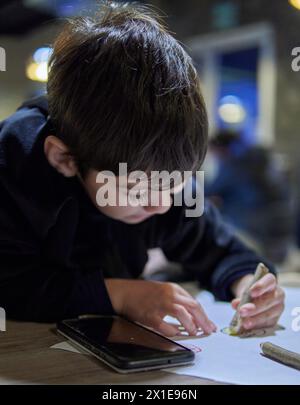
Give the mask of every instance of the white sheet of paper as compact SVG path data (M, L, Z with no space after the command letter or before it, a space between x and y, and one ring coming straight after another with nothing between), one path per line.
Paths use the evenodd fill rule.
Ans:
M300 353L300 332L292 331L292 323L295 318L292 314L292 310L296 307L300 307L300 289L286 289L286 307L279 324L286 329L273 332L265 331L267 335L243 338L228 336L220 331L229 324L234 314L230 304L215 302L213 296L206 292L200 293L197 298L210 318L215 322L219 329L216 334L206 337L179 339L178 343L188 347L201 349L196 355L194 365L185 367L168 369L166 371L182 375L194 376L226 383L254 385L300 385L300 371L294 369L278 363L262 356L260 344L264 342L271 342L289 350ZM169 322L173 320L168 317Z
M71 352L79 354L89 354L82 350L82 351L78 348L73 345L69 342L68 341L65 341L61 342L51 346L50 349L57 349Z

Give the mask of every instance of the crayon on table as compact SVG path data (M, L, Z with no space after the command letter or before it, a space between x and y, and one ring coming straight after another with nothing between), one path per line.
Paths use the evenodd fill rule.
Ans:
M300 370L300 354L287 350L271 343L267 342L260 345L263 353L265 356L271 359L279 362L283 364L297 369Z

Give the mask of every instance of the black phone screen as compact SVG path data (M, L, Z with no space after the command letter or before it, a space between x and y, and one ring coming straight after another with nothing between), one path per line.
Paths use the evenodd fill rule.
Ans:
M101 317L64 321L65 325L74 330L80 337L82 341L87 341L95 348L109 352L114 356L124 360L131 361L145 360L160 357L188 354L190 350L136 324L121 317L106 317Z

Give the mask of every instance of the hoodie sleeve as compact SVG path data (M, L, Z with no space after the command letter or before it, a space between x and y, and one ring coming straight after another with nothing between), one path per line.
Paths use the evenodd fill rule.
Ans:
M0 306L4 308L8 317L21 320L38 321L55 321L88 313L107 314L114 313L105 285L101 268L91 264L79 264L75 261L68 260L70 248L73 241L75 224L78 219L78 212L74 213L71 205L65 206L68 194L66 182L48 163L43 153L45 136L51 132L52 126L48 116L46 97L41 97L24 104L19 110L0 124ZM51 255L44 252L49 248L47 234L52 225L52 234ZM60 228L54 233L55 222L60 219ZM65 213L58 218L56 214L62 206Z
M0 181L1 198L0 217L0 306L4 308L9 318L14 319L30 321L53 322L63 319L76 317L82 314L110 314L114 313L105 285L101 269L84 267L64 266L43 261L41 241L36 239L34 233L30 227L27 220L7 192L3 192Z
M185 207L173 207L168 216L168 224L164 224L164 228L169 230L168 234L161 232L165 237L160 236L160 246L169 260L175 262L181 263L186 271L190 272L199 281L201 286L213 292L216 298L224 301L228 301L234 298L231 289L232 284L237 280L245 275L254 273L258 264L263 261L275 275L275 270L273 266L261 258L253 251L247 247L234 235L229 226L224 223L218 211L210 204L206 202L204 213L200 218L187 218L185 215Z

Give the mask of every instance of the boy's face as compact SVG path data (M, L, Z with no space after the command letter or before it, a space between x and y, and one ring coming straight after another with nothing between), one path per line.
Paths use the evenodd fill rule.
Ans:
M172 195L182 191L185 184L180 174L173 183L168 176L164 177L161 184L153 174L158 172L151 172L153 176L149 182L149 177L146 173L140 172L134 172L126 175L121 172L120 177L103 175L106 172L99 172L95 170L89 170L84 179L79 174L74 160L70 154L67 147L61 140L51 134L46 139L44 145L44 151L49 164L65 177L72 177L77 176L94 204L102 213L114 219L130 224L136 224L144 221L154 215L166 213L170 208L173 202Z
M182 191L184 184L177 185L175 188L164 189L164 191L156 191L151 189L149 182L141 182L138 184L133 184L128 181L128 178L116 177L115 182L109 183L99 183L98 172L94 170L90 170L84 179L80 179L83 185L94 204L102 213L114 219L130 224L136 224L144 221L154 215L166 213L171 207L173 201L172 194ZM151 196L155 196L157 199L155 204L151 204ZM116 197L109 201L108 195ZM138 198L134 198L137 194ZM103 197L105 197L105 204ZM140 204L135 203L138 201ZM126 200L126 206L124 203Z

